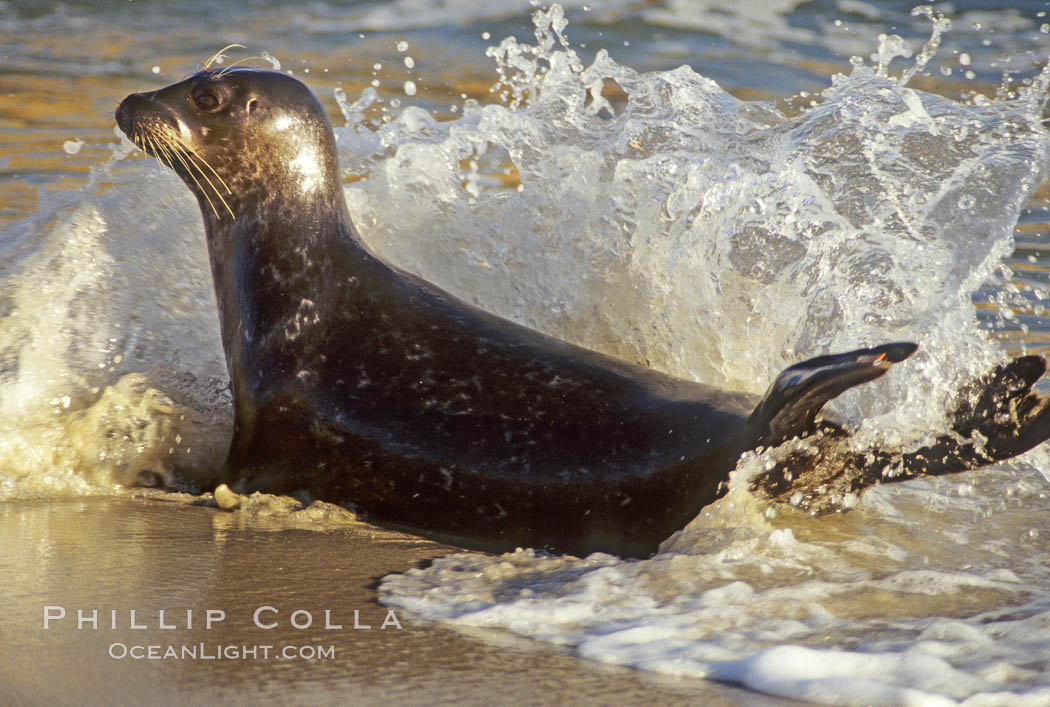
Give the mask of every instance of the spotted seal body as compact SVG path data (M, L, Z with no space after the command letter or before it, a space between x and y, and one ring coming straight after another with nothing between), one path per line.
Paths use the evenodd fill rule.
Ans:
M203 71L164 89L128 96L116 111L119 126L136 144L171 167L197 196L203 216L235 409L235 430L226 465L227 479L242 480L248 489L281 492L304 490L324 500L350 503L371 519L491 551L530 546L580 554L596 551L643 557L725 491L727 478L743 451L818 432L830 441L846 433L816 418L824 403L853 385L872 380L915 351L915 344L901 343L816 358L785 370L762 399L672 377L559 341L483 311L374 256L355 230L345 204L331 127L316 97L298 80L277 72L238 68ZM1014 427L1028 430L1028 447L1050 434L1044 402L1029 392L1010 385L975 418L970 431L1019 400L1035 399ZM938 474L989 461L953 451L937 464L879 450L902 468ZM782 498L806 475L768 474L757 489Z

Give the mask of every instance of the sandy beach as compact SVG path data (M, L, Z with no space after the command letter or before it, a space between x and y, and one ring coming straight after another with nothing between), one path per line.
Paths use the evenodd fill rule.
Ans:
M551 647L493 631L470 636L395 611L397 623L381 629L389 610L377 603L377 580L457 550L361 523L334 529L295 529L287 520L245 516L210 508L139 498L91 498L64 502L16 502L0 505L0 536L6 539L0 555L0 572L5 577L4 610L0 615L0 675L6 704L200 703L315 703L477 704L636 703L655 699L664 704L775 704L776 700L700 680L660 677L583 660ZM170 645L178 652L194 649L197 657L162 657Z

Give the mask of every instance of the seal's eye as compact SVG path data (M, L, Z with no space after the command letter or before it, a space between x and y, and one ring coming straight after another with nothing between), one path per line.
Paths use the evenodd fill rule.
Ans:
M203 88L193 92L192 99L197 108L206 112L211 112L216 110L221 106L222 102L221 98L219 94L207 88Z

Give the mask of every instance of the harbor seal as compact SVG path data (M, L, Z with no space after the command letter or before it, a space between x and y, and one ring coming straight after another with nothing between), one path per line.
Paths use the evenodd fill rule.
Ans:
M344 200L333 132L322 107L306 86L287 74L250 68L204 70L163 89L127 96L115 113L120 128L136 145L174 170L196 196L201 206L235 408L235 428L223 476L247 491L306 492L319 499L350 504L370 520L491 552L527 546L577 554L599 551L643 557L726 491L728 476L743 452L812 435L822 453L787 458L756 481L755 490L775 499L797 495L822 462L821 480L854 492L881 480L958 471L1019 453L1050 436L1046 401L1029 390L1046 366L1039 357L1022 358L993 372L961 403L956 428L922 451L848 452L845 430L817 416L825 403L848 388L874 380L915 351L916 344L901 342L816 358L787 368L761 398L683 380L563 342L483 311L377 257L356 232Z

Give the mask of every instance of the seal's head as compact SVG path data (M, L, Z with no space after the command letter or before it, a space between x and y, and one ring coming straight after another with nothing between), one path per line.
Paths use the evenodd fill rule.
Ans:
M174 170L197 196L206 220L229 221L268 207L296 209L296 202L313 203L338 190L338 170L334 137L324 110L310 90L297 79L279 72L243 67L202 71L158 91L132 94L123 100L116 112L118 126L136 145Z

